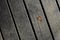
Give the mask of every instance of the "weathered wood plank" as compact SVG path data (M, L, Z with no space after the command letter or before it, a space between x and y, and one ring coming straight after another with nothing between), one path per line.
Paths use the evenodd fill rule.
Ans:
M39 0L25 0L26 5L29 12L29 14L31 18L33 25L37 35L38 39L39 40L52 40L52 39L48 26L44 16L44 14L41 7ZM40 16L40 20L39 18Z
M25 8L23 4L23 1L21 0L8 0L9 3L14 17L18 30L21 37L21 40L35 40L35 35L34 37L33 31L28 18Z
M60 14L56 3L55 0L41 0L43 4L47 17L51 27L53 34L55 38L55 40L60 40Z
M3 40L1 34L0 32L0 40Z
M13 23L12 18L9 11L6 1L7 0L0 0L0 25L4 39L5 40L19 40L18 36L16 32L15 27Z

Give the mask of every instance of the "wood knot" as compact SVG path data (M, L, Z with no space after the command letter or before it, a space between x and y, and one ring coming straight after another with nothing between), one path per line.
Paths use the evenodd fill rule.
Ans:
M39 17L38 15L37 20L41 22L42 21L42 17L40 15Z

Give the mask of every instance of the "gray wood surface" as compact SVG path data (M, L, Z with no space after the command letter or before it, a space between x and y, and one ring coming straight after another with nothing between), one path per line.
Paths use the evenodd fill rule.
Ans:
M55 40L60 40L60 14L56 3L55 0L41 0L43 4L47 17L51 27L53 34L55 38Z
M21 40L36 40L36 38L34 34L34 32L32 26L33 24L33 26L38 39L39 40L53 40L51 34L47 23L46 20L43 10L39 1L40 0L24 0L24 1L22 0L8 0L8 2L7 4L7 0L0 0L0 26L2 34L3 34L4 40L20 40L18 36L22 37L21 38ZM46 13L46 15L48 19L50 26L52 30L53 35L55 39L56 40L60 40L60 13L58 7L56 3L56 0L41 0L42 3ZM29 19L28 14L29 14L30 17L32 22L32 25L31 24L31 23ZM0 40L3 40L1 33L0 34ZM25 6L28 7L27 8L29 13L27 14L27 12ZM57 0L59 5L60 7L60 0ZM24 2L25 2L27 4L25 5ZM13 15L12 14L11 16L11 12L12 10L12 13ZM14 23L15 20L16 26ZM12 16L14 17L12 19ZM9 7L8 5L9 2ZM10 5L10 9L9 8ZM9 10L11 9L11 11ZM17 27L17 31L16 29ZM19 35L17 34L19 33ZM14 21L13 19L14 18ZM17 32L18 30L18 33Z
M45 19L44 14L42 10L41 6L39 2L39 0L25 0L26 5L29 12L29 14L31 18L35 31L38 38L38 40L52 40L52 38L47 24ZM39 18L40 16L40 20Z
M21 35L21 40L35 40L35 35L34 37L33 31L28 18L27 13L23 4L23 1L21 0L8 0L13 14L15 20L18 30L20 37Z
M7 4L5 0L0 0L0 25L4 39L5 40L19 40L19 39L16 32L14 24L12 20L12 18L9 11Z
M3 40L1 34L0 32L0 40Z

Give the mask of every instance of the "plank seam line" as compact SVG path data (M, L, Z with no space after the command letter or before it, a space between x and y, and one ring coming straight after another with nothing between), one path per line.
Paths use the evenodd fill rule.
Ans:
M59 10L60 13L60 8L59 4L57 0L55 0L58 8Z
M29 12L26 5L25 1L23 0L24 5L28 16L30 22L34 35L36 39L37 40L38 40L37 36L35 32L35 31L32 21L30 17Z
M0 27L0 31L2 38L2 40L5 40L1 29L1 25ZM1 0L1 1L2 1L3 0Z
M21 40L18 30L17 26L15 22L15 20L13 16L13 14L10 7L8 0L7 0L7 4L12 17L15 28L17 32L17 34L19 38L19 40Z
M4 37L0 26L0 30L2 38L4 40Z
M41 0L39 0L41 7L45 16L46 21L48 25L51 35L53 40L55 40L52 30L47 17L44 7Z

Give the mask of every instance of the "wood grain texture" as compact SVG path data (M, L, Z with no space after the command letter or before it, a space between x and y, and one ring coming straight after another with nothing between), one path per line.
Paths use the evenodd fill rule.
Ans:
M45 18L43 11L39 2L39 0L25 0L26 5L29 12L29 14L31 18L35 31L38 38L38 40L52 40L52 39L48 26L46 21Z
M0 40L3 40L1 34L0 32Z
M55 40L60 40L60 16L59 9L58 8L55 0L41 0L43 4L47 17L51 27Z
M21 0L8 0L9 3L14 17L18 30L20 37L21 35L21 40L35 40L35 35L34 37L33 31L28 18L27 13L23 4L23 1Z
M0 0L0 25L1 29L4 39L5 40L19 40L18 36L16 32L14 24L12 20L12 18L9 11L6 1L7 0Z

